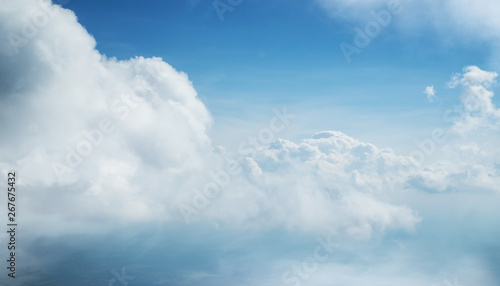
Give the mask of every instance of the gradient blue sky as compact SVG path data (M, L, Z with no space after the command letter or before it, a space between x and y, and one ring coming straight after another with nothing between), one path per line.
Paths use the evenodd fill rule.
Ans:
M500 21L498 0L400 1L403 8L359 54L346 61L339 44L354 42L356 26L363 28L373 20L372 12L385 11L392 0L244 0L220 20L211 0L176 1L144 0L64 0L60 7L36 0L0 1L0 42L0 124L0 171L19 171L19 221L18 280L9 280L2 265L0 285L126 285L118 276L123 269L131 278L128 285L214 286L253 285L338 286L447 286L500 285L500 149L500 102L495 94L500 63ZM20 47L12 43L12 35L22 36L27 22L47 10L53 13ZM337 249L304 276L308 261L326 241L335 242ZM275 141L262 143L250 153L238 151L239 144L272 129ZM283 107L296 116L278 132L272 126ZM10 237L0 234L0 256L9 255L4 246ZM106 132L100 127L103 119L112 120L114 131ZM432 88L436 95L431 101L425 91ZM452 121L443 116L451 110L455 112ZM239 168L235 175L228 170L233 163ZM186 207L197 213L186 217ZM83 156L79 147L88 146Z
M439 126L443 125L441 104L450 105L458 102L456 91L450 93L446 86L452 74L459 72L465 66L475 64L487 70L495 68L491 58L490 45L464 37L448 39L433 27L417 27L401 31L398 25L414 11L406 8L359 54L353 54L351 63L347 63L339 46L343 42L352 43L355 35L354 27L364 27L366 20L344 18L341 13L334 18L316 1L244 1L232 11L224 13L224 21L219 20L211 1L149 1L139 4L135 1L85 1L73 0L63 6L75 11L80 22L97 40L97 49L107 56L123 59L141 55L147 57L157 56L189 75L200 97L210 110L215 120L213 141L222 145L236 145L243 135L231 140L225 133L231 129L235 135L243 128L241 122L235 127L232 122L241 121L248 123L248 128L259 128L253 125L267 119L271 112L269 106L286 106L305 119L285 136L291 139L302 139L318 131L334 129L384 146L406 151L410 136L423 137L429 133L427 126ZM438 100L430 105L423 90L433 84L438 94ZM385 137L373 130L387 130ZM374 7L374 11L386 8L383 4ZM341 120L345 116L351 116L352 120Z

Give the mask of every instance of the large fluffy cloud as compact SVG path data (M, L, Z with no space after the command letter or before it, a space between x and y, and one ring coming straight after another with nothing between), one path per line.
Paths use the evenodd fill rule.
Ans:
M165 197L181 188L184 181L189 181L196 171L201 169L211 149L206 131L211 123L211 117L196 93L186 74L179 72L158 58L145 59L140 57L124 61L107 58L95 50L95 41L79 23L73 12L43 1L18 1L1 7L0 29L7 37L2 39L0 54L2 81L0 121L5 125L1 132L1 169L18 169L20 182L25 186L29 209L35 213L59 213L69 217L101 216L105 214L130 219L139 219L159 215L163 207L156 199Z

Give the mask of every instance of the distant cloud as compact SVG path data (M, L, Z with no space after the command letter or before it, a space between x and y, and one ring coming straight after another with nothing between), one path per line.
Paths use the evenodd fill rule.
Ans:
M411 33L411 31L431 27L440 34L444 41L452 39L473 39L482 40L498 44L498 33L500 33L500 22L496 11L500 11L500 2L495 0L484 0L476 1L472 6L468 0L423 1L399 0L389 0L316 0L323 9L333 17L350 20L365 21L373 20L371 10L378 11L392 5L400 7L403 11L398 18L398 28L406 34Z
M479 127L484 127L497 130L500 126L500 109L496 108L492 100L494 94L491 88L496 82L498 75L496 72L490 72L482 70L476 66L469 66L464 68L463 74L454 74L449 84L451 88L462 86L464 90L461 99L463 108L461 116L456 119L454 123L453 130L458 133L463 134L473 130Z
M427 86L424 92L426 94L429 101L429 102L433 102L434 98L435 100L436 94L434 88L434 86Z

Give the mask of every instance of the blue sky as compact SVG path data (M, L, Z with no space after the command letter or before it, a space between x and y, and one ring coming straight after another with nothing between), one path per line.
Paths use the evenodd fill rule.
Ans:
M0 285L224 285L437 286L500 285L499 205L500 201L500 111L496 84L500 69L498 3L494 0L394 1L373 0L255 1L250 0L180 1L102 1L64 0L62 6L39 0L0 1L0 70L0 163L2 174L15 170L18 175L19 222L16 281L9 277L3 263ZM233 9L219 17L214 3L233 3ZM340 46L347 44L358 50L347 60ZM360 45L358 28L371 36L368 45ZM10 240L5 231L0 236L0 247ZM10 255L3 246L2 257Z
M480 42L463 39L443 40L443 34L431 28L421 26L415 31L397 32L399 22L413 12L407 9L393 19L361 54L354 54L348 64L339 46L343 42L352 43L355 34L354 27L362 27L367 21L332 17L315 1L244 1L233 10L224 13L224 21L220 20L211 1L153 1L139 5L134 1L121 1L119 5L113 1L71 1L65 6L75 11L80 21L98 41L97 48L106 56L124 59L140 55L161 57L177 69L188 74L201 98L209 108L215 119L214 131L218 135L213 139L220 144L228 143L219 128L235 120L259 121L258 115L267 116L267 105L297 107L293 111L301 113L321 106L328 109L327 113L339 113L328 108L336 107L350 114L370 114L370 121L380 121L369 129L340 122L307 113L308 124L288 135L293 139L301 139L324 129L338 129L357 136L368 134L372 128L377 129L391 127L397 130L411 128L421 136L428 132L422 125L440 125L439 103L456 103L456 95L448 92L446 84L452 74L459 72L465 66L474 64L487 69L492 67L489 57L491 47ZM434 85L439 93L439 101L430 105L422 91L429 85ZM396 139L382 141L373 134L370 139L387 147L404 148ZM413 111L419 116L405 116ZM255 108L243 108L250 105Z

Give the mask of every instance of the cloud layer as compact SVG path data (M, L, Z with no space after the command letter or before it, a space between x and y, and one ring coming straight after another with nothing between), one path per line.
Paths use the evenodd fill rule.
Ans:
M364 238L389 228L412 229L419 220L418 215L405 207L395 206L376 197L376 191L380 192L382 177L374 176L399 159L388 150L379 150L375 146L360 142L339 132L326 132L297 144L279 139L269 147L259 150L255 158L243 158L214 153L206 132L211 123L211 116L197 95L186 74L177 71L159 58L137 58L121 61L101 55L95 48L95 41L78 22L73 12L43 1L26 0L2 6L0 29L10 36L0 44L1 73L7 75L2 86L2 112L0 120L8 127L1 131L0 165L3 171L14 169L19 171L26 198L26 209L30 212L33 222L42 221L41 217L54 217L63 221L175 221L180 219L179 206L196 199L196 191L212 180L210 174L224 169L226 161L237 160L243 171L230 179L231 183L197 219L220 221L245 226L281 225L296 229L323 231L331 228Z

